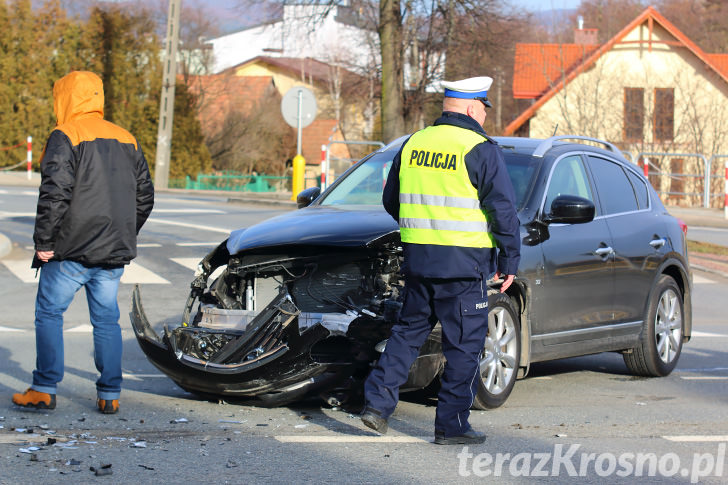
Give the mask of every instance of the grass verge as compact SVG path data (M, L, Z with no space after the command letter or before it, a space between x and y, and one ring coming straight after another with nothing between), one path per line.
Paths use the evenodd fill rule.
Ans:
M719 255L728 256L728 247L711 243L688 240L688 251L691 252L709 254L715 254Z

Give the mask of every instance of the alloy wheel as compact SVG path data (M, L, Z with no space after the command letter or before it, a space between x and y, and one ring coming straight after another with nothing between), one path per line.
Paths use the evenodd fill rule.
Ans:
M516 337L516 326L511 315L504 307L497 306L489 312L488 321L488 334L486 338L484 350L480 364L480 372L485 388L492 394L501 394L514 377L517 367L518 341Z
M682 338L682 317L678 300L678 296L672 289L668 288L660 297L657 308L654 326L657 352L661 360L665 363L670 363L675 358L679 351L679 345Z

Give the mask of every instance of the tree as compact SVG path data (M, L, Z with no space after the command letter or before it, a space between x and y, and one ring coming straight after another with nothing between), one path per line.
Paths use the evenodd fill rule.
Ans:
M382 135L383 141L388 142L405 133L403 80L402 11L400 0L380 0L380 18L378 28L381 56L381 111Z
M174 157L170 165L170 178L182 178L186 175L209 172L212 167L212 160L208 149L205 143L201 128L196 116L194 96L188 90L184 82L178 81L175 90L175 116L173 124L173 131L171 151Z
M105 95L105 118L126 128L135 135L141 144L152 171L156 152L156 142L161 86L160 42L154 32L155 23L151 10L143 8L131 10L112 5L93 7L86 26L86 55L91 69L99 73L104 83ZM196 174L210 167L210 158L202 142L198 123L188 94L185 89L183 93L175 94L175 101L180 103L179 108L176 103L173 130L172 153L170 164L170 176L177 177ZM174 128L179 128L180 133L174 133Z
M248 174L253 172L280 175L284 173L287 159L295 152L296 142L294 131L285 123L280 112L280 96L265 96L246 109L236 106L226 111L217 130L210 133L206 140L215 168L222 170L231 170Z
M377 31L379 40L378 50L381 93L381 110L382 140L388 141L422 126L425 113L430 114L429 106L441 99L431 93L444 74L444 62L447 52L447 64L458 52L450 48L455 39L461 38L462 31L456 27L459 21L469 20L474 32L487 32L493 25L516 15L506 12L507 6L494 0L383 0L360 0L351 2L339 0L328 0L322 5L330 7L348 5L365 14L372 12L369 27ZM322 4L314 0L302 0L304 4ZM473 73L476 66L470 65L470 75L474 76L483 72ZM365 72L368 66L360 66L359 72ZM495 66L486 66L490 71ZM520 14L519 18L528 18ZM321 6L322 11L329 11Z
M657 2L656 7L660 13L671 20L678 28L703 49L707 52L722 53L728 52L728 4L723 0L704 0L700 1L688 0L662 0Z

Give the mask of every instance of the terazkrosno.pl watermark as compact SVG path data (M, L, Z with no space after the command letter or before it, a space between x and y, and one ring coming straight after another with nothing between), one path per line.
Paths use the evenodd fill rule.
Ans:
M715 453L694 453L688 463L682 463L679 454L670 452L660 455L653 453L635 453L627 452L619 454L579 452L580 444L555 444L552 453L485 453L473 454L466 445L457 456L459 461L458 472L460 476L493 477L509 476L514 477L557 477L561 476L576 477L596 476L601 477L678 477L689 478L691 483L696 483L703 477L723 477L726 454L726 443L719 443Z

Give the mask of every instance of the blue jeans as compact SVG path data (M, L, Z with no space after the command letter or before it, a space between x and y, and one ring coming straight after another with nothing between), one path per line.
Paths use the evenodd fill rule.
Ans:
M81 287L85 286L91 322L93 326L94 354L95 365L100 374L96 384L98 398L106 400L118 399L121 391L122 373L121 367L122 353L122 343L117 296L120 279L123 273L123 268L109 269L98 267L88 267L72 261L51 261L44 264L41 269L36 302L35 322L37 359L31 388L39 392L55 394L58 382L62 380L64 372L63 314L71 303L75 294Z

